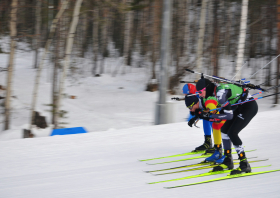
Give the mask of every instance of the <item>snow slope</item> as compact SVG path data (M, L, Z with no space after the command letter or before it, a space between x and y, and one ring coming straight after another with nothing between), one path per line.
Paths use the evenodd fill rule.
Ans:
M182 153L190 151L203 142L203 134L201 129L188 127L186 122L172 124L153 126L145 126L111 131L72 135L4 141L0 143L0 197L19 197L23 198L54 197L74 198L79 197L120 197L124 198L165 197L239 197L279 197L280 191L279 187L280 177L280 172L222 181L206 184L175 189L166 189L162 187L191 183L221 176L220 175L156 184L145 184L150 182L182 177L189 175L205 172L209 170L173 174L162 176L153 176L142 171L195 163L202 160L195 160L159 165L148 165L137 160ZM278 156L278 147L280 136L278 126L280 111L267 111L258 113L251 123L240 134L246 150L257 149L257 151L247 153L247 157L257 157L261 159L270 158L264 162L252 163L251 167L271 164L271 167L258 169L254 171L280 169L280 160ZM237 158L235 153L233 158Z
M280 176L279 172L201 185L168 190L161 187L184 184L219 177L218 175L188 180L149 185L145 183L150 182L182 177L208 171L208 170L160 176L153 176L142 171L183 165L195 163L202 160L196 160L152 166L137 160L147 158L163 156L188 152L192 150L203 142L203 129L191 128L184 122L188 114L184 102L176 102L176 119L177 123L157 126L153 126L155 104L158 98L158 92L145 92L145 85L148 80L149 67L143 68L128 68L126 75L118 75L113 78L110 74L119 63L118 59L108 59L106 63L105 74L100 78L91 77L90 69L92 64L88 59L79 62L76 74L69 74L66 84L66 95L76 95L77 99L64 98L62 109L68 111L65 127L75 127L84 126L89 133L85 134L49 137L52 129L51 125L46 129L33 129L36 138L30 139L22 139L22 129L28 127L30 112L29 112L36 70L32 69L33 53L22 50L29 48L20 43L16 55L13 89L11 129L3 132L3 115L0 119L0 197L25 197L29 198L48 197L102 197L149 197L204 197L208 196L223 197L279 197L280 192L279 188ZM269 161L250 164L256 166L272 164L271 167L257 170L280 169L280 161L278 157L278 144L280 137L278 126L280 111L280 105L272 106L273 97L258 100L259 112L250 124L240 134L244 143L246 150L257 149L257 151L247 153L247 157L269 158ZM42 74L36 110L46 117L49 125L51 117L46 104L51 104L51 64L46 62ZM0 67L6 67L8 60L8 54L0 54ZM6 72L0 72L0 85L6 85ZM1 40L1 47L8 52L8 40ZM249 76L254 68L243 69L243 75ZM262 71L257 79L258 83L264 82L261 77L266 71ZM227 62L222 70L232 71ZM263 64L257 60L259 67ZM188 75L184 80L190 80ZM0 106L0 112L4 108ZM5 94L0 91L0 95Z

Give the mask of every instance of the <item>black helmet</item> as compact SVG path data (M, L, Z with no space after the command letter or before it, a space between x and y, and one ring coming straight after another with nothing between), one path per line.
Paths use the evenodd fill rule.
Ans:
M185 98L185 104L187 108L190 108L194 105L199 101L197 96L193 95L194 96L190 96L186 95Z
M203 78L202 78L197 82L196 87L197 91L199 91L205 88L206 88L206 94L205 98L208 98L209 96L213 96L214 89L215 87L214 82L213 84L210 80Z

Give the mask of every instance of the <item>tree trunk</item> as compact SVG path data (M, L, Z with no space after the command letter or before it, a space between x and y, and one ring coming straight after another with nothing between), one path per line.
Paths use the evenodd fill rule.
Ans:
M236 75L235 79L237 80L241 79L241 72L238 72L241 68L243 64L243 61L245 46L246 33L247 25L248 5L248 0L242 0L242 12L240 24L240 29L238 46L237 59L236 68L235 73L236 71Z
M159 43L160 31L159 27L160 19L160 8L161 0L155 0L154 3L153 8L153 13L152 40L152 52L151 59L152 65L151 74L151 78L147 85L146 91L156 91L158 88L158 83L156 79L156 64L158 57Z
M18 0L13 0L11 6L11 10L10 29L10 38L11 36L10 49L9 64L8 68L7 85L6 95L5 104L5 121L4 130L8 130L10 126L10 120L11 102L12 82L13 73L14 67L14 56L16 48L16 44L17 44L16 40L17 32L17 14L18 4Z
M151 57L152 63L152 78L150 79L156 79L156 75L155 68L158 57L158 52L157 54L159 47L159 38L160 34L159 32L160 14L160 8L161 0L155 0L154 4L154 8L153 19L154 20L153 25L153 33L152 37L153 41L152 44L152 59Z
M63 69L63 73L60 79L58 96L57 103L57 121L59 121L59 119L58 114L60 113L60 109L61 101L64 93L64 85L66 74L67 71L70 64L70 60L72 48L74 40L76 29L78 23L80 11L81 3L82 5L83 0L77 0L75 4L72 20L70 28L68 35L66 46L65 56Z
M108 8L103 8L103 18L104 22L103 20L102 31L102 37L101 35L102 43L101 47L102 59L100 65L100 74L103 74L104 70L104 64L107 51L107 41L108 25Z
M40 39L41 35L40 37L41 23L41 0L37 0L36 3L36 20L35 35L36 35L35 38L35 51L34 64L34 68L37 68L38 66L38 51L40 47Z
M276 47L278 47L277 51L278 49L278 54L280 54L280 0L277 0L277 27L278 33L277 31L278 41L278 46ZM277 77L276 81L276 85L279 85L279 81L280 69L280 57L278 57L277 62L277 74L276 72ZM276 94L274 100L274 104L278 104L278 94ZM278 86L275 90L275 93L278 93L279 92L279 88Z
M55 51L54 56L55 54L55 59L53 69L53 76L52 93L52 124L55 126L52 128L56 129L58 128L58 124L56 115L57 113L57 106L58 88L58 75L59 61L60 55L59 57L60 37L60 33L61 21L59 21L59 24L57 29L57 33Z
M200 18L199 33L198 38L197 57L197 61L196 66L198 71L201 72L202 72L202 68L201 68L202 63L203 47L204 38L205 28L205 18L206 14L207 0L203 0L202 2Z
M93 14L93 21L94 19L93 24L93 52L94 56L92 72L93 76L97 75L96 74L97 67L98 55L98 32L99 20L99 16L98 18L99 11L97 3L97 1L95 1L94 9Z
M191 4L190 0L186 0L186 5L185 5L186 7L185 18L184 22L185 20L184 31L184 41L183 39L184 47L184 62L188 62L189 58L188 52L189 48L189 36L190 30L189 30L190 25L189 20L189 8Z
M69 1L68 0L66 1L67 0L63 1L62 5L60 9L52 23L49 34L49 37L45 45L45 50L38 68L37 71L34 88L33 93L33 95L31 107L30 126L30 132L32 128L32 123L34 115L34 111L36 106L37 94L40 81L41 71L43 67L43 64L47 54L48 54L49 47L52 41L54 35L58 20L60 19L67 6Z
M124 40L124 44L123 61L123 65L122 74L125 74L126 72L127 61L129 49L130 41L130 33L132 17L132 11L128 11L125 15L125 27ZM126 0L126 3L128 7L129 8L131 0Z
M218 76L218 71L219 53L219 42L220 32L218 24L218 8L219 10L218 2L219 4L218 0L215 0L214 2L213 17L214 15L213 26L214 33L213 46L212 57L213 71L213 75Z

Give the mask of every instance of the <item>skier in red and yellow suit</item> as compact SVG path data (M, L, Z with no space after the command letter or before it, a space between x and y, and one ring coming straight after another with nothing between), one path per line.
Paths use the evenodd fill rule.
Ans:
M186 105L190 110L191 112L195 112L202 109L203 110L207 112L210 112L210 110L218 108L220 105L215 97L208 97L207 99L199 98L198 100L196 96L191 96L189 97L185 97L185 101ZM220 159L221 160L223 159L222 150L222 144L221 129L226 120L214 119L212 119L208 120L212 122L212 123L214 142L215 151L213 155L207 158L206 157L206 161L216 161ZM210 113L219 114L219 112L215 110ZM198 117L197 117L193 119L198 119Z

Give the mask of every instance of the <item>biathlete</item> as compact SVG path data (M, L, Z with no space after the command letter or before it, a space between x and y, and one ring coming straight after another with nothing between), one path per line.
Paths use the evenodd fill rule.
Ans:
M211 135L212 131L212 123L206 120L203 120L204 139L204 143L201 145L195 148L194 152L201 151L206 151L206 153L212 153L214 152ZM188 99L187 95L193 94L197 94L196 90L196 86L192 84L188 83L189 84L185 84L182 89L183 93L185 96L185 101L187 97ZM198 118L195 116L194 112L190 111L190 115L188 119L188 124L191 128L192 126ZM197 101L199 97L198 95L196 96L191 96L190 98L197 98Z
M222 145L221 128L225 122L225 120L215 120L215 122L210 122L211 120L208 121L212 124L213 132L214 146L215 150L213 154L213 155L205 159L205 161L213 162L222 163L224 158L223 159L222 150ZM203 98L198 98L195 96L191 96L189 97L185 97L185 102L186 106L190 109L190 111L194 113L201 110L204 110L209 112L209 110L215 109L220 106L216 98L214 97L208 97L207 99ZM213 111L213 113L215 113L219 114L219 112L217 111ZM196 116L192 119L198 119L198 116ZM205 120L206 119L202 120L205 121Z
M197 110L196 115L200 118L207 120L217 121L222 119L226 121L221 129L222 134L222 138L224 149L224 160L222 164L218 166L214 167L213 171L220 171L226 169L233 169L233 161L231 151L232 143L238 155L240 161L239 166L237 169L231 171L231 175L238 174L245 172L251 172L251 168L247 160L242 142L238 135L242 129L246 127L253 117L257 114L258 110L258 106L256 102L257 101L253 101L233 106L234 107L230 106L236 103L244 101L248 99L254 99L248 92L248 90L233 84L223 84L217 85L205 78L201 78L196 85L197 90L200 92L200 96L207 99L209 96L213 96L217 98L218 102L223 106L222 110L220 114L214 114L210 112L198 111Z

